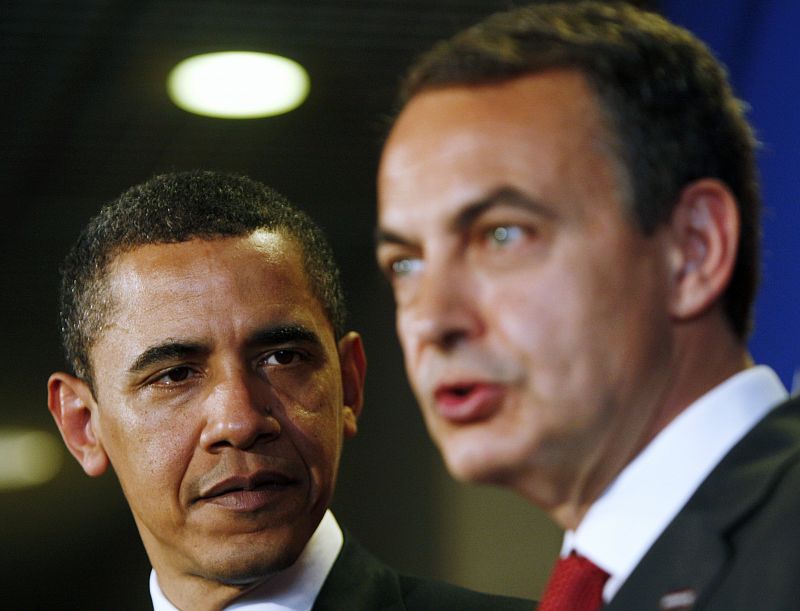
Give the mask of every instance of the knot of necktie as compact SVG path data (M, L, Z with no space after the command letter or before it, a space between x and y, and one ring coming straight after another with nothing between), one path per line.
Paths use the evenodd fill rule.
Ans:
M551 575L537 611L598 611L602 605L602 591L609 574L584 557L578 555L573 552L566 557L559 559Z

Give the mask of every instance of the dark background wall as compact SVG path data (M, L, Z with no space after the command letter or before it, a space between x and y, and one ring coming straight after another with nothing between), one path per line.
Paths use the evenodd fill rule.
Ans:
M401 361L394 335L390 296L371 262L375 170L385 121L402 68L435 40L512 3L506 0L306 1L74 0L10 0L0 10L0 186L0 263L3 281L0 302L3 349L0 355L0 427L24 427L56 432L46 411L44 387L49 372L63 367L57 332L56 293L58 264L81 227L100 205L131 185L163 170L206 167L243 172L272 185L307 210L328 232L342 266L351 307L351 325L364 333L370 361L367 404L359 436L347 445L335 508L341 521L380 556L406 571L443 577L481 589L536 595L559 545L559 534L542 514L507 492L456 485L450 481L426 435L401 372ZM663 10L704 37L727 63L738 92L752 104L752 118L765 145L760 158L766 199L764 280L752 348L757 359L775 365L788 384L798 363L798 208L797 147L800 140L800 51L794 37L800 23L800 7L792 0L664 0ZM149 604L146 583L149 567L113 474L93 481L67 456L56 479L42 487L0 492L0 607L31 609L143 609ZM304 105L289 115L254 121L223 121L187 115L170 104L163 89L166 73L175 62L193 53L238 47L281 53L303 62L312 77L312 93Z

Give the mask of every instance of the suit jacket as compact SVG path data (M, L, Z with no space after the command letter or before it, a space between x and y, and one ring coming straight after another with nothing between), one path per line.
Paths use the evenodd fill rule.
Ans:
M722 611L776 611L800 609L800 397L786 402L771 412L735 446L707 478L647 553L607 607L607 611L642 611L662 609L696 609Z
M441 582L403 575L398 573L378 560L345 533L344 545L315 602L312 611L533 611L535 604L526 600L480 593Z

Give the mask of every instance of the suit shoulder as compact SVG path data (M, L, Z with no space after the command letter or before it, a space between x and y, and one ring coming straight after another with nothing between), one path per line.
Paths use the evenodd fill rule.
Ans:
M439 581L410 576L399 573L376 558L345 531L345 543L316 600L313 611L394 611L530 611L535 607L531 601L480 593Z
M440 581L400 575L400 583L403 597L409 611L436 609L438 611L532 611L535 605L533 601L512 597L482 593Z

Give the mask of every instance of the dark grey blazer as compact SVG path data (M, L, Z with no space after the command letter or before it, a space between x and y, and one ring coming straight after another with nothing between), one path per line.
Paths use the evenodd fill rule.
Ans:
M724 611L779 611L800 609L800 399L795 398L776 408L736 445L709 476L645 556L607 607L607 611L642 611L662 609L690 609Z
M344 545L327 578L313 607L314 611L533 611L535 603L521 599L483 594L441 582L403 575L398 573L378 560L356 542L346 531Z

